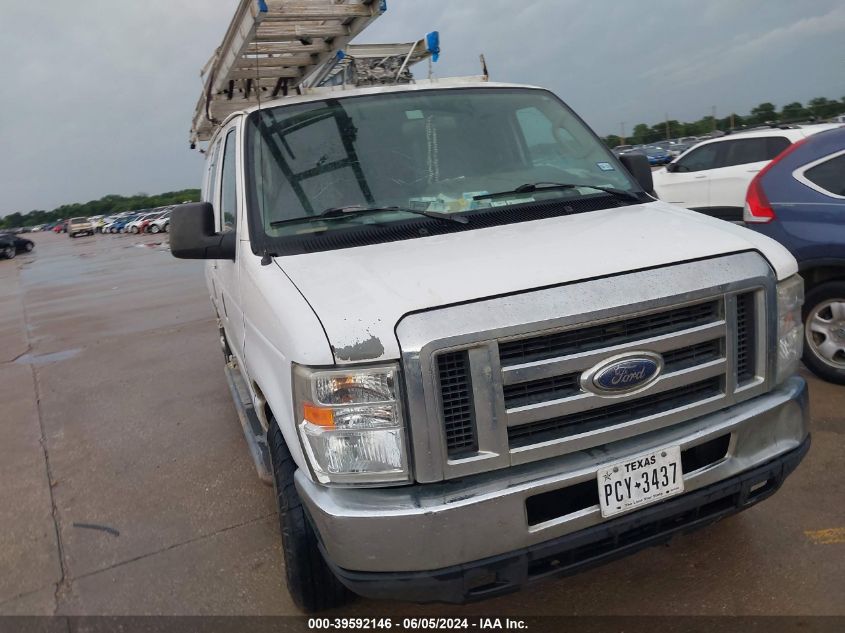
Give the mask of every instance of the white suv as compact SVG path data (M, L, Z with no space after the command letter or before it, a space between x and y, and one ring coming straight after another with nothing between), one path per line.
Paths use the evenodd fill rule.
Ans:
M683 154L664 168L654 172L655 191L661 200L730 221L741 221L748 187L755 176L773 159L793 143L811 135L838 126L833 123L783 128L767 128L745 131L703 142Z

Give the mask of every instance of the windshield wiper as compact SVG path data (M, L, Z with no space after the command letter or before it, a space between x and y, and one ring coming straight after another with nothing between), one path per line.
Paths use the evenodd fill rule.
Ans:
M309 216L272 222L270 226L274 228L295 223L314 223L360 216L390 212L399 212L422 216L434 219L449 221L465 225L469 223L469 219L463 216L425 210L416 210L393 206L379 207L365 207L358 205L329 208L316 216Z
M609 194L615 197L637 202L641 202L639 198L636 194L620 189L595 185L563 183L543 182L526 184L522 185L511 191L475 196L474 200L478 201L520 194L525 194L546 191L556 191L569 190L581 188L589 188Z

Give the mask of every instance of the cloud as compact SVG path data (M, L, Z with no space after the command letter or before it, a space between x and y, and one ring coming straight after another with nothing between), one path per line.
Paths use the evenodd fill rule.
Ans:
M717 45L697 53L655 68L644 75L648 77L656 77L672 83L677 87L693 86L703 82L719 80L728 72L735 75L771 60L773 56L800 51L805 43L829 35L845 35L845 6L840 6L823 15L808 16L793 23L751 36L744 34L735 38L727 45ZM834 56L826 56L832 65L840 64L840 72L845 64L845 56Z

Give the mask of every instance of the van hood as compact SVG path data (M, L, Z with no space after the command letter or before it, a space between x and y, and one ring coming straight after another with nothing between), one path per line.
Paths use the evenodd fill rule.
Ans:
M798 272L796 260L777 242L744 228L660 202L648 204L372 246L279 258L275 261L298 288L321 320L338 365L398 359L401 353L395 333L396 324L408 313L535 289L755 249L765 256L781 280Z

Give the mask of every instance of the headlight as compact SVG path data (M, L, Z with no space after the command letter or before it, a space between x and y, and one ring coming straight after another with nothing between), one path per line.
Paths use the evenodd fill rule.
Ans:
M781 384L798 370L798 365L803 353L804 329L802 321L802 309L804 302L804 282L800 276L796 275L778 285L778 334L776 384Z
M294 370L294 391L297 423L305 451L317 480L323 484L375 484L404 483L410 479L404 426L398 384L399 378L398 367L392 366L354 370L329 371L315 370L297 366Z

